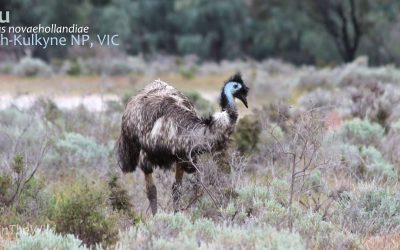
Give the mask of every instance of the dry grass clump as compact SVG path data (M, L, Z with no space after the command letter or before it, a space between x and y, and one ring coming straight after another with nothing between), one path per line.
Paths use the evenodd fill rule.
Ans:
M394 249L398 249L400 246L400 236L399 234L396 234L392 235L374 236L366 238L366 239L364 243L365 248L369 250L378 249L387 250Z

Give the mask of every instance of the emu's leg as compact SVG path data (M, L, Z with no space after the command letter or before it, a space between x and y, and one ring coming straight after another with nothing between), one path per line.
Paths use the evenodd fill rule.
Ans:
M157 212L157 190L152 177L152 176L151 172L150 174L145 174L145 178L146 186L147 196L149 200L152 213L154 216Z
M200 194L201 188L201 177L199 172L197 171L194 173L195 177L195 185L194 183L195 197L196 197Z
M175 213L179 211L180 207L180 201L182 190L182 180L184 172L184 170L182 166L178 163L176 165L175 182L172 187L173 204L174 210Z
M145 175L146 190L153 216L157 213L157 190L153 180L152 174L153 170L152 166L148 159L148 157L145 151L141 150L140 152L139 159L139 165Z

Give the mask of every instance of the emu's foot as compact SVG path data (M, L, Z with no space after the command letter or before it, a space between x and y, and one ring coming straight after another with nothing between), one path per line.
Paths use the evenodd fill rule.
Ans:
M147 187L147 196L149 200L151 209L153 216L157 213L157 190L155 185L154 185Z
M177 183L175 182L172 187L173 206L175 213L179 211L180 209L180 200L182 191L182 187L181 183Z

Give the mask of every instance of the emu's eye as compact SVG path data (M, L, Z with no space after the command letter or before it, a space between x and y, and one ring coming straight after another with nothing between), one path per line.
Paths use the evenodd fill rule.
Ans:
M238 84L234 84L234 88L236 89L240 86Z

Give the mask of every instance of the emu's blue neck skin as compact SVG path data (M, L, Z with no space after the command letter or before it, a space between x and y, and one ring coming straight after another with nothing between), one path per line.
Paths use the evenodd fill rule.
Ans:
M230 108L236 108L235 103L233 95L234 91L235 91L234 86L234 85L238 83L233 82L229 82L225 85L224 89L224 93L227 99L228 104Z

